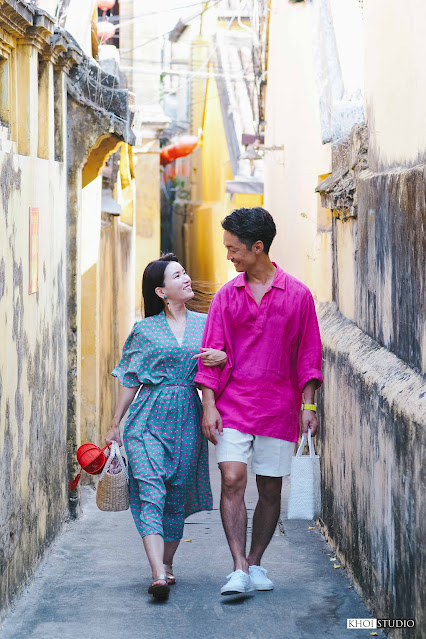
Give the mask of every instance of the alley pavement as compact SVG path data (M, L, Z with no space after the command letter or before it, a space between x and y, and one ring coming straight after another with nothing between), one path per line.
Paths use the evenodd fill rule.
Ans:
M219 502L220 478L211 449L211 475L214 494L214 510L190 516L185 526L184 537L174 562L177 581L167 602L157 602L146 592L150 581L150 569L130 512L107 513L97 510L94 490L83 488L83 517L67 524L54 543L31 583L4 622L0 635L1 639L83 639L89 637L101 637L107 639L338 639L361 639L373 631L347 629L347 618L368 618L372 617L343 568L334 568L341 562L329 560L334 556L329 545L312 522L287 520L286 513L289 479L284 480L282 509L284 534L278 528L262 561L275 585L274 591L249 593L244 596L220 596L220 590L232 568L231 559L220 519ZM250 521L256 501L255 478L250 477L246 498ZM386 637L380 630L377 637Z

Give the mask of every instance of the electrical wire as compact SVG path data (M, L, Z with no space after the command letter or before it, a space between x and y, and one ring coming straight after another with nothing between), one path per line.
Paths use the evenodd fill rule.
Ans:
M162 10L149 12L137 15L127 19L125 18L120 19L120 15L109 15L110 20L118 29L122 23L126 25L134 22L146 17L157 15L161 15L169 13L173 11L189 8L195 7L206 3L207 0L200 0L192 4L189 4ZM115 24L115 19L119 19L119 23Z
M153 42L168 35L174 31L175 26L174 28L167 31L148 40L129 49L122 51L123 54L129 53L135 50ZM185 24L188 24L204 13L210 9L214 8L222 0L214 0L214 2L210 5L205 8L200 12L185 20ZM207 0L204 4L208 5Z

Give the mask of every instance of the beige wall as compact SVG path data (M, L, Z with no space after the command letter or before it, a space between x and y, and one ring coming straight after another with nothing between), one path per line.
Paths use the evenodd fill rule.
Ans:
M426 4L421 0L408 0L402 3L397 0L371 0L365 3L366 53L365 76L366 108L369 125L369 144L370 168L377 170L393 167L397 165L412 166L425 162L426 134L426 126L424 115L426 104L426 79L424 71L424 64L426 53L426 42L424 36L424 26L426 22Z
M133 157L136 188L135 217L135 238L136 246L135 269L135 312L139 314L141 307L141 285L143 272L147 264L160 256L160 235L161 229L160 206L160 169L159 162L158 141L153 140L148 142L144 148L137 148L133 150Z
M323 298L329 295L331 283L329 238L317 238L318 216L320 207L319 197L314 190L320 180L320 175L329 173L331 169L330 146L322 144L322 140L318 93L316 85L311 42L311 18L308 6L296 6L290 3L273 2L270 25L268 82L266 97L266 146L284 146L284 150L265 151L265 207L273 216L277 226L277 236L271 248L271 257L286 270L309 285L316 295Z

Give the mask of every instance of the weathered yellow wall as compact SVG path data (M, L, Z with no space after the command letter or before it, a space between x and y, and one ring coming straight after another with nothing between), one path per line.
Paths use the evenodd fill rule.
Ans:
M8 599L25 580L65 518L67 510L66 412L67 408L66 257L66 173L62 164L51 161L0 152L0 176L3 192L0 202L0 308L0 484L0 578L1 603L7 605ZM39 291L29 295L29 207L39 207Z
M99 404L100 387L107 386L111 397L115 393L110 371L119 356L119 342L134 321L134 291L133 226L114 220L114 252L108 264L108 280L99 279L105 270L101 251L101 180L97 176L110 153L125 140L134 141L127 125L128 96L122 90L114 118L86 100L67 95L65 73L82 61L83 52L73 43L61 60L68 41L66 36L56 45L50 38L55 21L30 3L7 4L7 12L0 11L1 80L0 103L0 177L2 188L0 216L0 374L0 616L28 578L67 516L78 514L79 491L68 494L67 483L76 467L75 452L82 438L99 441L112 416L111 402L107 424L100 423ZM39 208L39 240L38 291L29 295L29 207ZM123 186L126 218L130 221L132 210L133 177L127 169ZM102 328L112 326L114 333L104 345L105 353L113 362L107 373L99 347ZM100 293L115 303L114 314L100 316ZM90 36L90 20L85 24L80 11L80 28ZM88 69L91 60L84 58L81 68ZM9 55L10 63L2 58Z

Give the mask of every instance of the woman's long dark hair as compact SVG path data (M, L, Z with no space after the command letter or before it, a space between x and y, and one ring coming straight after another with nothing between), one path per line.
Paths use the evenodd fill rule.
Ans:
M172 253L168 253L163 255L158 259L151 262L147 265L143 274L142 285L142 293L144 305L144 314L145 318L159 314L164 308L164 301L155 293L155 288L164 286L164 274L167 267L170 262L179 262L178 258Z

